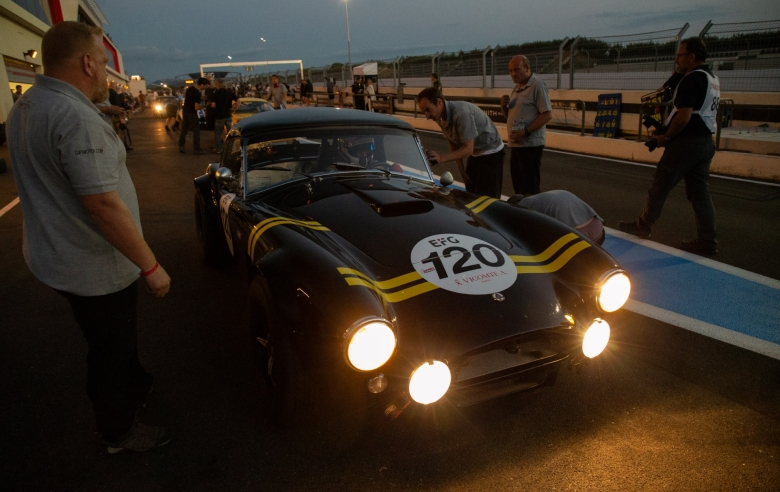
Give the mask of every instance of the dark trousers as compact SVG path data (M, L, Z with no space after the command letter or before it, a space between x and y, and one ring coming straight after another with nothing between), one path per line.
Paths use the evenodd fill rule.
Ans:
M505 152L502 150L496 153L480 156L470 156L467 161L466 172L472 182L466 184L467 191L475 194L497 198L501 197L503 174L503 164Z
M716 243L715 209L708 188L710 163L715 153L715 147L711 136L683 136L675 139L666 146L662 157L657 166L653 182L649 190L640 219L648 226L652 226L660 216L666 199L670 191L683 179L685 180L686 197L691 203L695 214L698 237L703 241L709 243Z
M534 147L515 147L511 148L510 161L510 170L514 191L517 194L528 196L540 193L540 176L541 158L544 150L544 146L536 146Z
M199 119L197 113L183 113L182 118L180 135L179 140L179 146L184 148L187 132L192 128L193 136L194 150L200 150L200 134Z
M74 316L81 329L88 344L87 367L87 394L92 402L96 417L97 429L105 441L115 441L127 433L132 425L137 411L143 404L152 384L152 376L143 369L138 358L136 330L136 318L138 291L137 283L133 284L127 288L115 293L99 296L81 296L59 291L70 303Z

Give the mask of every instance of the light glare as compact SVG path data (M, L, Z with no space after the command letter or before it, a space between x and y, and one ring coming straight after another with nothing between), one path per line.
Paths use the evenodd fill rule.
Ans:
M610 329L609 325L606 321L599 319L595 319L584 335L582 346L583 353L586 357L593 358L599 355L606 347L609 341L610 335Z
M366 324L362 326L353 334L348 347L348 357L351 364L358 370L367 371L375 369L387 362L394 352L396 344L395 334L391 328L382 322L375 321Z
M618 273L609 277L604 283L601 288L598 300L599 305L602 310L606 312L613 312L621 308L629 298L631 287L630 279L623 273Z
M423 404L429 404L439 400L447 391L451 382L451 374L447 365L439 361L434 361L431 363L424 363L413 372L410 378L409 389L410 396L417 402Z

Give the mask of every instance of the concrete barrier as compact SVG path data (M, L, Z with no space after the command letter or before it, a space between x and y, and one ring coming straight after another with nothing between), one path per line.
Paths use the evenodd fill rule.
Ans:
M662 155L662 149L651 152L640 142L618 139L610 139L548 130L546 148L576 153L643 163L656 164ZM715 156L711 165L711 173L774 182L780 182L780 157L724 151L718 151ZM439 126L433 121L401 115L394 115L398 118L408 122L417 129L441 132ZM496 125L505 142L507 140L506 127L502 125Z

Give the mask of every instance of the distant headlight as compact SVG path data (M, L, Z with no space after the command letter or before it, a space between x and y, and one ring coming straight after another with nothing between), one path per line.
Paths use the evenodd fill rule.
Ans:
M162 105L159 104L155 106L155 110L159 112L163 110L163 109Z
M417 402L423 404L429 404L438 401L447 391L451 382L451 373L448 366L445 363L438 361L424 363L415 370L410 377L409 390L410 396Z
M352 332L348 343L347 354L350 364L356 369L363 371L369 371L380 367L388 361L395 351L396 343L395 333L385 321L373 320L361 325Z
M609 324L605 321L597 318L592 323L584 335L582 346L583 353L586 357L593 358L599 355L606 347L609 341L610 335L610 329Z
M621 308L629 298L631 287L631 283L627 275L623 272L615 272L609 276L602 282L598 296L597 302L600 309L605 312L613 312Z

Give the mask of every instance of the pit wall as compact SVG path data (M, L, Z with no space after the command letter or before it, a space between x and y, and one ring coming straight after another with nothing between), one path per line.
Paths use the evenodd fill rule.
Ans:
M548 130L546 148L576 153L656 165L662 154L662 149L651 152L640 142L618 139L608 139L576 134ZM780 157L763 155L721 151L716 152L711 165L711 173L780 183ZM441 132L439 126L434 121L397 114L396 117L409 123L417 129ZM506 126L496 125L505 142L507 141Z

